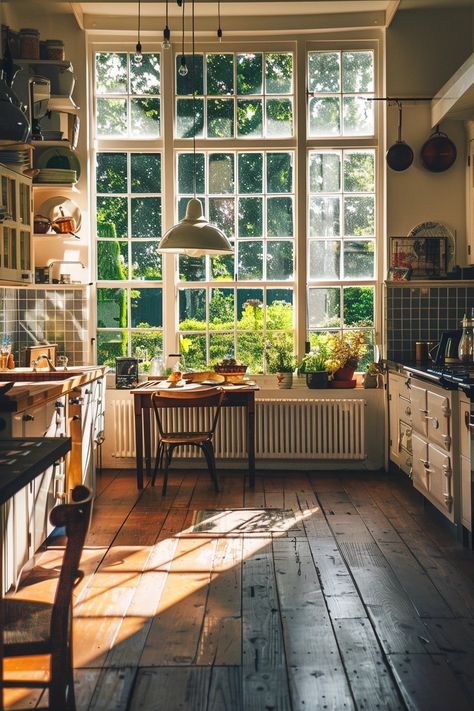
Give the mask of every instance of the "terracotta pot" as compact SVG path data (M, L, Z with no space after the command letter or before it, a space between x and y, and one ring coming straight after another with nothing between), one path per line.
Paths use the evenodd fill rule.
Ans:
M351 381L355 372L355 368L347 365L342 367L335 371L333 376L335 381Z

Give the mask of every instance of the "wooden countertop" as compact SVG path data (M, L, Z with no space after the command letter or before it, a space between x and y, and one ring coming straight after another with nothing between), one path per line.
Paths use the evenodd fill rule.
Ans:
M54 380L54 373L51 373L51 380L42 379L38 382L24 380L25 373L23 371L21 382L15 382L12 388L0 396L0 412L20 412L26 409L38 406L51 400L56 399L76 388L84 385L103 376L108 371L108 366L91 366L80 373L76 372L69 377L58 380ZM3 377L0 372L0 383Z

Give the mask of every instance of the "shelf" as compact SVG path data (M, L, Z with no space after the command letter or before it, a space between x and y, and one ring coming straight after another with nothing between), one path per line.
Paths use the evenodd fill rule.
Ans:
M57 190L55 189L65 190L69 190L73 192L79 192L76 187L76 183L72 184L73 183L38 183L32 182L32 188L34 189L38 188L39 189L50 189Z
M71 245L76 245L80 240L79 236L75 237L69 233L33 233L32 237L40 242L45 240L45 239L65 242L69 241Z
M15 64L22 66L29 65L36 65L40 64L49 65L53 66L54 65L64 69L72 68L72 64L70 60L59 60L37 59L31 59L13 58Z
M67 139L63 139L59 140L50 140L32 141L31 146L38 149L50 147L66 147L73 151L70 141Z
M70 96L64 96L52 95L48 102L48 111L53 111L77 114L80 108L74 101Z
M431 116L432 126L436 126L444 119L456 119L465 120L474 119L474 52L441 88L431 103Z
M46 283L34 283L22 284L22 287L26 287L30 289L40 289L55 290L59 289L63 290L70 289L83 289L87 287L92 286L92 282L82 283L61 284L61 283L54 284Z

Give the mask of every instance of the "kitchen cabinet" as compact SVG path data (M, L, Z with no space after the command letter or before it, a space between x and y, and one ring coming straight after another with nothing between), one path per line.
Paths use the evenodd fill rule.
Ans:
M459 407L460 473L460 511L461 523L468 531L472 531L471 481L471 429L470 425L471 419L471 403L468 397L462 392L459 399Z
M468 138L467 160L466 173L466 229L467 251L467 264L474 264L474 121L466 122L466 127Z
M72 438L72 450L68 469L67 486L69 490L79 484L83 484L95 491L95 455L97 448L102 444L103 440L105 410L104 405L105 385L104 376L84 385L77 387L68 395L68 404L70 427L69 431Z
M32 279L31 233L31 216L32 212L31 191L31 178L0 164L1 195L0 200L0 282L9 282L30 283Z
M412 417L409 379L404 375L396 373L389 373L388 380L389 431L389 444L390 460L410 477L412 472Z
M452 416L453 407L457 408L457 391L450 391L438 386L413 378L410 384L413 432L412 437L413 459L413 485L418 490L453 523L457 520L459 499L458 487L459 479L459 467L457 459L457 448L453 446L456 438L457 424Z

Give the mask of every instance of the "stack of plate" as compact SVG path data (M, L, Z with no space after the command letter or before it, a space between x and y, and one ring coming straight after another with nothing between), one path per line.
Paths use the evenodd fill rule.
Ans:
M0 148L0 163L13 167L18 166L23 168L29 165L30 159L29 150L9 150L5 148Z
M39 169L39 172L35 180L39 183L77 183L77 174L76 170L70 169L48 168Z

